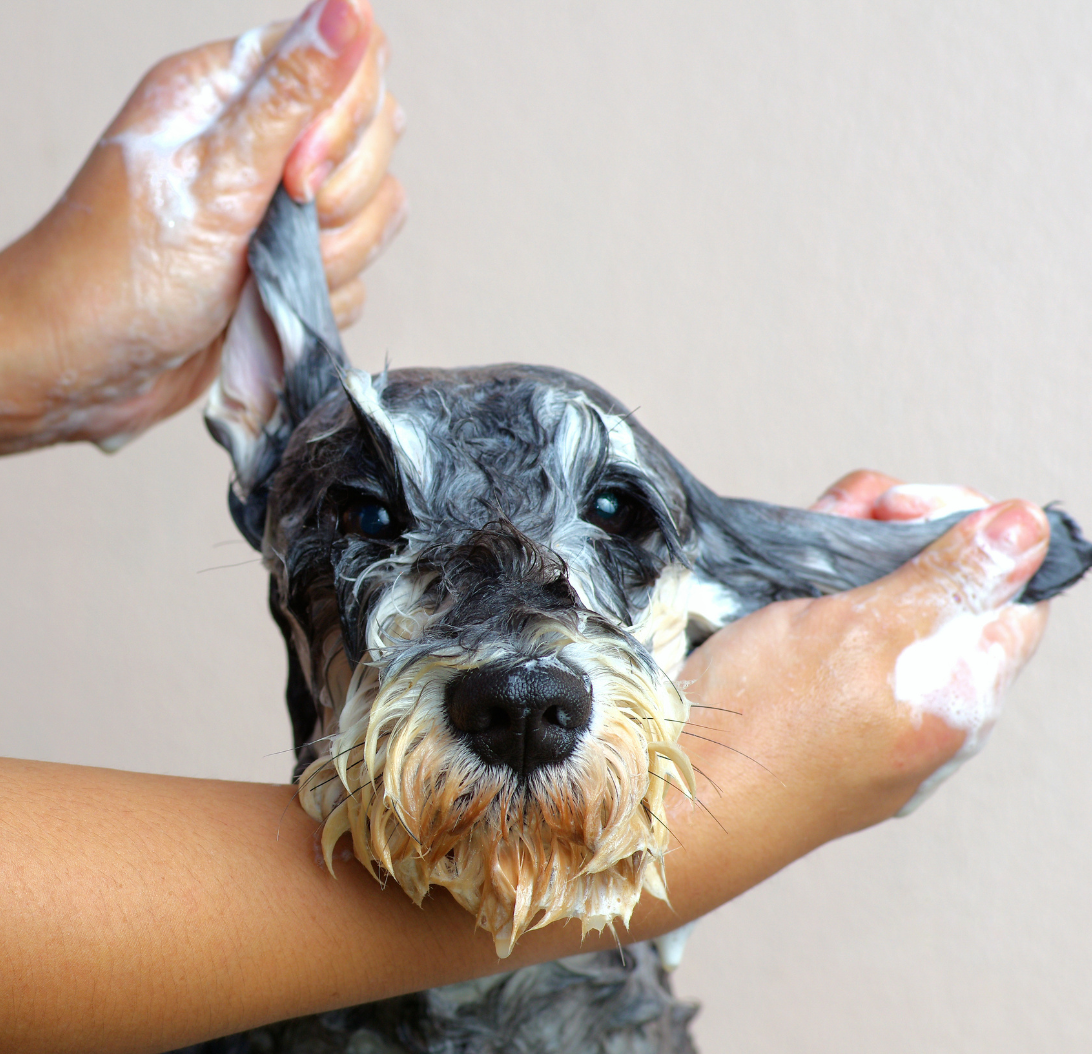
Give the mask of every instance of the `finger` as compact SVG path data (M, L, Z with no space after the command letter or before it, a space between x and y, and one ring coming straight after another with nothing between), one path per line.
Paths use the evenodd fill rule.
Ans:
M247 81L256 74L264 62L270 57L293 24L290 20L280 20L263 26L255 27L230 40L212 46L225 49L229 57L227 64L242 80Z
M330 298L334 316L339 329L346 329L358 320L362 312L366 298L365 284L358 276L331 292Z
M320 243L328 285L335 290L357 275L381 253L403 224L407 214L405 191L394 177L388 175L384 178L376 195L363 211L350 223L342 227L320 232Z
M956 485L902 484L892 487L877 498L873 506L872 515L876 520L925 521L942 518L958 512L964 512L986 508L993 502L981 493L970 488Z
M106 133L107 139L134 126L161 124L165 111L182 108L197 119L217 116L231 99L255 74L283 36L290 23L279 22L249 30L238 37L209 43L164 58L148 71Z
M872 519L872 508L878 497L900 482L895 478L869 470L857 470L843 477L826 490L811 507L812 511L855 518Z
M376 193L387 171L393 149L404 127L404 113L394 97L387 94L381 111L349 155L332 173L318 192L316 199L320 226L333 227L345 225L357 214L363 210Z
M250 84L229 106L203 137L209 162L198 179L210 184L214 196L223 184L244 179L259 196L271 195L282 174L284 163L296 140L317 114L334 103L361 63L370 34L371 14L365 0L315 0L285 34Z
M385 94L383 80L388 51L385 35L376 25L372 30L365 56L345 89L330 108L318 116L302 134L287 158L284 173L285 188L298 201L312 200L325 179L353 148L361 136L361 130L371 123L383 106Z
M1042 510L1027 501L1008 501L968 516L900 569L876 583L845 595L883 613L892 641L901 647L908 634L912 638L930 633L938 626L960 614L983 615L1012 600L1041 565L1049 543L1050 528Z

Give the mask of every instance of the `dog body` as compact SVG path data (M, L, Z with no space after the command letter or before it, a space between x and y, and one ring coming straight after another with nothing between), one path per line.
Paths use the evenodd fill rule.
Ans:
M296 744L301 803L320 823L327 864L344 833L368 870L392 876L418 904L433 886L446 888L492 935L503 958L526 929L576 918L585 931L627 921L642 892L665 898L666 793L694 794L695 776L680 742L689 708L673 679L689 651L719 627L771 601L848 589L892 571L955 521L900 525L850 520L718 497L698 482L603 390L565 371L515 365L450 371L402 370L371 376L348 366L330 315L312 215L279 193L250 253L253 278L229 334L223 370L207 414L212 433L231 451L237 473L230 497L233 516L271 570L270 605L289 647L288 699ZM256 1031L239 1050L686 1051L689 1009L670 996L659 949L644 944L625 952L598 953L342 1013ZM1029 601L1049 597L1085 572L1092 554L1071 520L1053 509L1049 559L1024 594Z

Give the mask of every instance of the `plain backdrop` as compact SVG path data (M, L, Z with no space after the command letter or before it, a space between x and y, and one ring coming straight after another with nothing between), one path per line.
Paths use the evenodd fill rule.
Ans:
M700 2L379 0L378 14L394 45L389 84L407 108L409 127L395 161L414 210L405 232L371 272L369 308L348 342L359 366L532 361L576 369L613 391L702 478L722 492L803 505L845 470L869 465L912 480L969 482L995 495L1059 501L1092 526L1089 292L1092 268L1092 8L1086 2ZM1092 902L1088 744L1092 735L1092 584L1057 602L1041 653L1013 692L990 747L915 815L824 848L708 918L693 938L676 983L705 1006L696 1026L703 1052L1085 1052L1092 1048ZM0 750L10 755L202 776L283 781L291 771L282 646L264 605L265 578L225 513L228 464L191 410L111 458L79 446L1 461ZM295 12L275 0L40 0L6 7L0 47L0 237L14 238L49 206L143 71L161 55Z

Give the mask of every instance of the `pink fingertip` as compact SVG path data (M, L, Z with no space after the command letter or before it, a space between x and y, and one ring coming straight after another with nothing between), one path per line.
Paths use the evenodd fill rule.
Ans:
M327 0L318 22L318 31L334 53L339 55L358 36L363 24L363 20L350 0Z
M1040 545L1049 537L1049 530L1041 513L1022 502L1012 502L1001 506L979 526L982 533L998 551L1013 558L1019 557Z

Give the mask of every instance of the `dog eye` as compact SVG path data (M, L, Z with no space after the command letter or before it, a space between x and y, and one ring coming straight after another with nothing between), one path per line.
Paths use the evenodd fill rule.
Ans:
M387 506L377 501L364 499L354 502L346 507L341 513L339 522L342 533L362 535L370 538L385 539L392 539L400 535L400 530Z
M640 509L633 500L618 491L611 489L602 489L594 495L584 515L585 519L612 535L629 535L640 526L643 518Z

